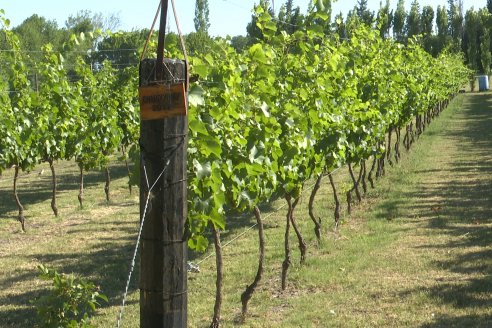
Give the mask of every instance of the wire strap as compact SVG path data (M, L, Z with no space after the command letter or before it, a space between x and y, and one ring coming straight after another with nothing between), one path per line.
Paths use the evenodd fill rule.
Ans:
M142 61L144 56L145 56L149 41L152 36L155 26L157 19L159 15L162 4L162 1L159 1L158 9L157 10L154 19L153 23L149 32L149 34L145 43L144 46L140 59L140 63Z

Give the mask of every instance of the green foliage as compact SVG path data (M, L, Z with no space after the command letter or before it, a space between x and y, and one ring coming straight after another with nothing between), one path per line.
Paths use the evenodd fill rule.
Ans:
M99 292L99 288L91 282L83 278L58 273L58 272L41 265L38 268L40 273L39 277L44 280L52 282L52 288L49 294L34 301L41 327L52 328L87 328L94 327L91 323L90 317L95 313L101 301L108 302L107 297Z
M138 67L139 61L139 55L143 50L144 43L149 33L148 29L126 32L121 31L112 33L110 33L103 38L98 40L97 49L98 50L91 58L94 62L101 63L107 60L111 62L114 67L122 69L128 67ZM169 45L169 40L166 40L166 44Z
M9 84L3 87L9 91L9 100L4 96L1 105L1 109L3 125L8 130L4 131L5 139L0 139L0 149L2 154L0 162L0 171L13 165L17 165L23 170L30 170L39 160L39 155L36 149L36 142L37 138L36 131L33 131L32 127L35 121L32 101L33 95L29 79L29 74L26 64L30 60L26 53L20 51L21 47L19 38L9 29L9 22L0 12L0 22L2 25L2 29L5 34L6 43L10 52L5 57L7 64L7 71L5 72L8 77Z
M461 46L463 31L464 20L463 13L463 2L455 0L448 0L449 5L448 10L449 34L451 38L451 43L453 51L458 52L461 50Z
M262 27L258 25L258 14L253 14L251 21L246 28L248 37L255 42L259 40L264 40L264 37ZM260 0L259 4L255 6L254 12L256 13L260 8L262 13L270 15L270 17L274 17L276 15L270 5L270 0Z
M203 53L208 53L212 48L213 39L204 31L199 31L197 32L193 32L188 34L185 39L187 49L190 55L196 55L198 56Z
M35 111L34 116L34 120L37 124L37 129L38 137L37 144L39 149L39 153L43 161L52 161L60 159L70 159L74 157L78 151L80 139L84 132L82 128L79 111L80 104L78 96L78 90L73 90L73 85L69 84L68 75L63 64L64 58L58 53L53 52L51 45L47 44L43 48L44 59L39 65L40 76L44 79L39 92L35 94L33 105Z
M62 49L62 45L66 36L66 31L58 28L56 21L52 20L52 21L47 20L43 17L34 14L26 19L19 25L14 28L13 31L20 39L22 48L31 50L36 52L31 53L31 58L32 62L29 64L33 64L41 60L43 56L41 50L44 45L48 43L52 44L56 50L60 51Z
M447 55L434 59L412 40L407 48L380 37L379 33L362 24L352 24L349 41L332 40L325 38L324 29L314 24L291 35L284 31L278 33L269 13L260 5L256 10L256 23L265 41L252 45L242 53L238 53L224 42L216 41L212 52L191 59L191 70L201 78L191 90L189 124L190 131L188 171L193 173L189 179L189 219L193 235L188 246L202 251L207 245L201 234L210 222L221 228L225 226L226 210L250 211L254 206L267 201L273 196L298 198L306 180L347 163L357 163L372 156L380 156L384 149L385 136L391 127L402 127L456 91L466 81L468 74L459 57ZM307 22L315 22L327 17L313 11Z
M356 164L373 156L381 156L384 152L385 137L389 129L400 128L448 97L466 82L470 72L464 68L461 57L447 54L434 58L412 40L405 46L384 38L381 33L362 23L354 11L347 22L348 40L341 40L335 35L327 39L325 28L330 20L325 9L329 1L317 1L318 10L311 10L305 21L305 27L292 33L279 29L266 0L256 7L254 22L261 35L258 41L239 52L232 48L228 40L207 40L207 52L195 51L189 61L191 73L200 79L191 86L189 96L188 193L188 218L191 231L190 247L202 251L208 246L202 232L212 223L215 227L225 228L227 211L246 212L274 197L297 198L308 179L349 163ZM77 82L69 82L63 57L45 45L43 61L38 64L43 80L39 94L33 95L20 52L12 52L11 82L19 92L1 102L7 120L0 119L7 132L0 131L1 163L36 163L39 157L56 160L74 158L84 170L104 165L118 148L126 149L129 156L138 162L138 105L136 101L137 69L117 70L107 60L91 68L81 57L75 63L74 75ZM17 46L14 35L8 34L13 48ZM15 125L8 126L10 117L16 117ZM138 181L138 174L133 174L132 181ZM113 34L109 37L115 42L117 37ZM82 38L73 37L73 43ZM30 127L38 121L36 129Z

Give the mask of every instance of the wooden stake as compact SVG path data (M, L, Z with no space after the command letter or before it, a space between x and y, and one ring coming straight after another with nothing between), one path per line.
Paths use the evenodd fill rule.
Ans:
M187 327L187 239L186 235L187 203L186 163L188 120L184 115L161 119L141 121L140 142L143 160L141 169L140 192L140 211L142 216L149 190L145 176L144 167L150 184L156 183L152 190L142 235L140 274L140 327L145 328L167 327L174 328ZM163 64L166 66L161 74L163 78L158 80L169 84L177 80L184 81L186 77L186 66L183 61L166 59ZM140 75L140 86L151 85L156 79L156 60L146 59L141 62Z

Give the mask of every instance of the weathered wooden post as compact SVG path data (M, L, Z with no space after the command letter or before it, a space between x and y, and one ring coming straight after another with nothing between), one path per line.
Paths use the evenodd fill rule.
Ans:
M150 198L142 234L140 274L140 327L146 328L167 327L171 328L187 327L187 240L186 233L187 207L187 167L186 162L188 125L186 92L187 66L185 62L180 60L163 59L163 46L167 6L167 1L162 1L161 24L159 34L158 59L144 59L140 64L140 84L139 95L141 106L141 119L140 142L142 157L140 189L140 211L143 216L150 188Z

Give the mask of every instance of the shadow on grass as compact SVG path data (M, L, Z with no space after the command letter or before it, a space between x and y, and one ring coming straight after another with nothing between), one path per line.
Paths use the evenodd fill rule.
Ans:
M439 163L439 154L434 154L435 168L417 170L412 174L423 175L402 193L398 199L391 199L382 203L379 208L385 217L395 217L395 213L418 213L419 220L431 230L437 230L438 234L451 236L451 241L443 245L422 245L414 248L447 249L452 255L454 250L465 250L464 255L456 255L444 260L434 260L434 267L462 276L451 281L437 281L431 288L417 287L402 294L425 292L451 309L466 309L467 314L462 315L449 313L441 316L437 315L432 322L421 326L430 328L439 327L492 327L492 316L483 310L492 308L492 250L483 250L492 244L492 231L490 227L492 217L492 93L468 95L468 103L465 102L462 112L457 112L449 118L449 125L441 131L435 133L438 138L443 138L459 147L460 154L441 167ZM482 309L480 313L472 314L475 309ZM428 181L423 177L431 177Z
M108 241L101 240L93 251L87 252L61 253L51 253L36 256L36 260L48 267L64 273L72 273L87 278L101 287L101 292L110 298L110 304L102 304L103 307L116 305L120 304L127 279L131 260L134 249L134 241L129 232L128 237L123 240L120 237L118 245L109 239ZM34 287L29 290L18 294L12 295L1 303L8 304L8 308L0 308L0 323L7 323L13 327L34 327L36 318L35 309L30 305L32 301L47 293L47 288ZM37 271L27 269L12 276L1 279L0 287L4 290L23 282L40 280ZM128 293L138 290L139 265L137 261ZM135 230L124 226L124 230ZM31 260L26 258L26 262Z
M21 202L26 209L25 214L29 218L29 207L46 201L52 199L52 184L51 171L44 169L42 176L36 170L29 173L23 173L20 178L18 184L18 194ZM58 194L65 192L69 192L73 194L74 204L78 204L77 197L79 189L79 177L76 165L67 169L63 164L54 164L57 169L57 184ZM7 177L6 173L2 178L2 187L0 187L0 218L5 219L17 219L16 215L9 215L9 213L17 212L17 207L13 195L13 175L9 174ZM104 201L104 196L103 185L105 181L104 171L89 171L84 174L84 187L89 188L97 186L101 186L101 201ZM110 165L111 179L114 180L124 178L128 176L128 172L126 166L120 163L113 163Z

